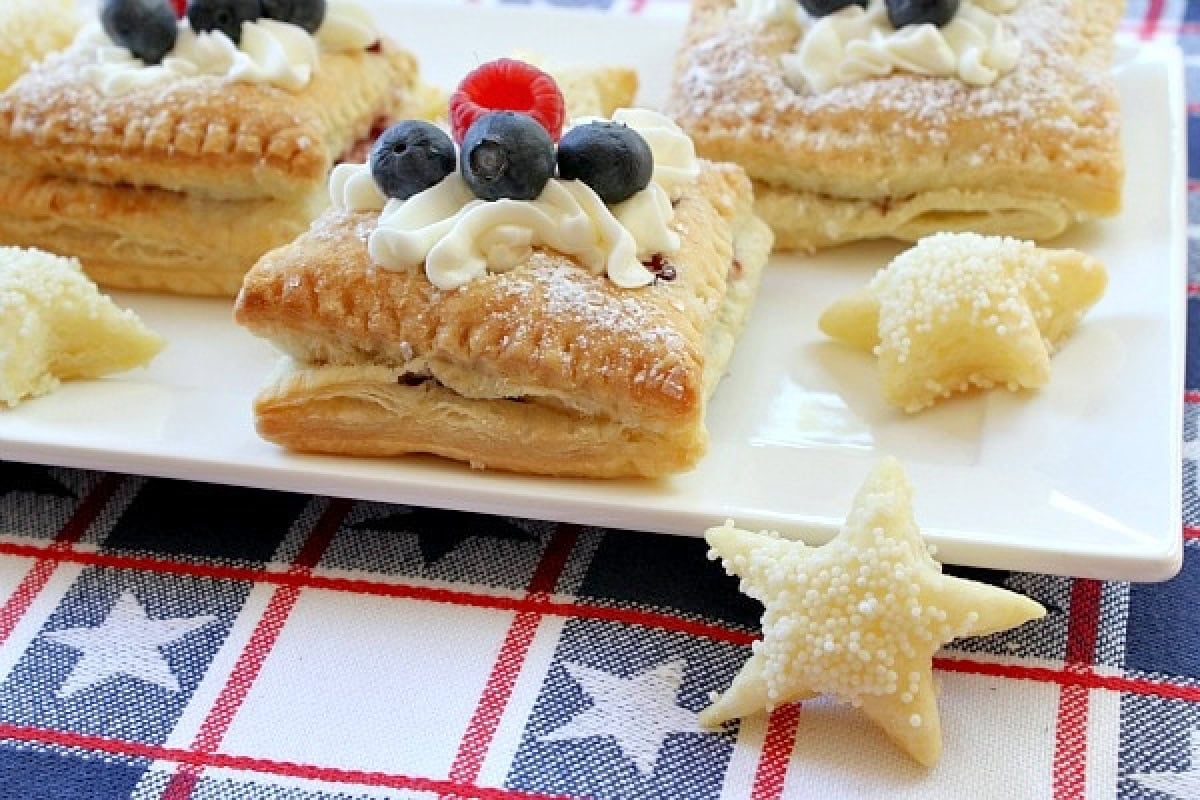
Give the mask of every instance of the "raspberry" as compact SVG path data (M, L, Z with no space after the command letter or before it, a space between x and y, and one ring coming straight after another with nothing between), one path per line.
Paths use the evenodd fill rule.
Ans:
M186 16L187 10L188 0L169 0L177 19L181 19Z
M558 142L566 115L563 98L553 78L541 70L525 62L505 58L485 63L468 73L449 100L449 112L454 140L461 145L468 129L482 115L495 111L512 111L528 114L546 129L552 140Z

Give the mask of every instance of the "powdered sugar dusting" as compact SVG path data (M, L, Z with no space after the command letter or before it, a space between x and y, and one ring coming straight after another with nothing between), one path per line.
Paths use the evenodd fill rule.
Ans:
M594 358L595 346L601 339L619 344L605 350L611 355L609 363L598 366L600 374L629 374L633 383L676 399L683 398L691 381L685 359L694 349L680 327L680 317L671 318L666 311L673 300L665 296L662 304L647 301L646 292L671 292L666 286L651 287L639 293L621 292L586 274L541 256L535 256L531 281L502 284L507 295L521 295L517 303L501 302L520 312L536 305L545 319L553 320L555 328L565 332L550 356L570 367L575 360L588 361ZM515 332L508 344L516 346L542 336L535 323L515 318Z
M1026 0L1002 20L1022 42L1022 57L1015 70L988 87L969 86L955 79L898 75L865 81L819 93L792 90L785 80L779 56L792 49L798 32L792 27L753 22L729 13L726 5L709 5L693 27L699 37L684 54L670 109L687 127L732 127L739 136L765 136L771 131L803 123L806 147L863 148L879 136L876 117L880 113L896 117L890 134L932 144L944 143L950 120L986 119L989 124L1016 131L1033 124L1069 131L1085 128L1112 128L1117 124L1114 104L1097 104L1093 98L1110 95L1108 65L1111 52L1107 45L1080 50L1081 42L1106 42L1112 31L1106 20L1115 16L1110 0ZM826 127L814 127L814 115L828 115ZM757 101L760 113L748 116L745 110ZM698 30L712 30L711 36L699 35ZM873 116L861 115L868 108Z

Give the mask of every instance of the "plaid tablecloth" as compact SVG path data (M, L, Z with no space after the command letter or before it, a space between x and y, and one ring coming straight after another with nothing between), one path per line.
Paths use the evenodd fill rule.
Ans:
M948 648L937 659L946 750L940 766L927 772L910 763L856 712L815 703L715 733L701 731L695 718L710 691L724 688L748 652L760 612L712 562L698 540L0 462L0 798L208 798L294 800L397 797L533 798L1085 797L1200 798L1200 517L1196 470L1200 395L1200 324L1192 323L1185 430L1185 562L1179 578L1143 586L1000 572L978 575L1034 597L1050 610L1045 620L1012 633ZM1144 0L1130 4L1127 29L1142 37L1177 37L1187 51L1200 53L1200 4ZM679 0L561 0L557 3L636 14L684 14ZM1193 221L1200 225L1200 161L1192 161ZM1190 304L1200 303L1200 261L1192 258ZM1190 98L1200 98L1200 76L1189 59ZM1190 132L1200 149L1199 102Z

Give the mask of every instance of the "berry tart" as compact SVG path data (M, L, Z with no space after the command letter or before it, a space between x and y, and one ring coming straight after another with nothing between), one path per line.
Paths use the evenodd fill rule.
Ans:
M702 156L740 163L754 180L757 208L776 233L779 248L809 250L852 240L889 237L910 240L941 231L970 231L1038 240L1054 237L1076 222L1115 214L1120 208L1123 177L1117 93L1111 73L1114 33L1123 10L1120 0L767 0L694 0L691 21L678 55L668 111L693 138Z
M407 105L418 89L415 58L378 34L367 12L349 0L103 0L98 22L83 29L70 47L42 62L0 95L0 241L78 257L91 277L105 286L204 295L235 295L246 270L264 253L301 233L325 205L324 185L330 166L362 139L410 113Z
M551 77L528 64L504 60L484 64L469 75L451 98L451 133L423 122L401 122L379 137L367 165L340 165L330 179L333 207L300 239L267 255L248 273L236 306L236 320L289 355L254 402L259 434L294 450L374 456L429 452L484 468L543 474L599 477L662 476L691 467L706 450L705 406L725 367L754 298L773 237L752 211L751 184L739 167L696 160L691 142L673 122L656 112L629 109L564 128L563 101Z

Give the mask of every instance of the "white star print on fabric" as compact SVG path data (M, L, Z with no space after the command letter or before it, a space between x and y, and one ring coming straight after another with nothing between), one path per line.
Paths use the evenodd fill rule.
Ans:
M677 705L676 700L686 664L682 659L665 663L634 676L627 678L578 664L564 663L563 667L593 701L593 705L575 716L562 726L538 738L543 742L602 736L612 736L620 749L643 774L652 772L660 749L668 736L677 733L707 733L698 725L697 714Z
M1191 732L1191 758L1189 768L1182 772L1138 773L1127 775L1128 778L1149 789L1186 800L1193 798L1200 798L1200 729L1196 729Z
M180 691L180 684L159 648L177 641L208 624L216 621L216 617L208 615L192 618L150 619L132 591L124 591L100 626L65 629L45 633L44 638L79 651L83 654L56 693L59 698L69 697L118 675L133 677L174 692Z

